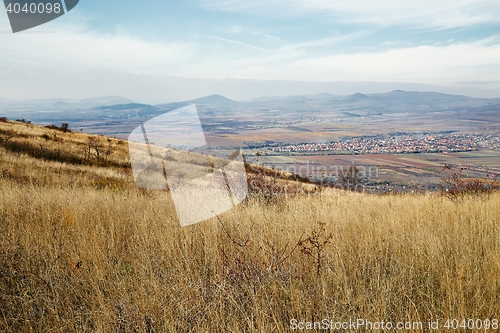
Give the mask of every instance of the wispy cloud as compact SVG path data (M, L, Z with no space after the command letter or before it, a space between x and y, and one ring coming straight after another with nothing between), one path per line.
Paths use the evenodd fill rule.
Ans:
M304 48L319 47L331 45L350 40L354 40L371 35L377 31L373 29L366 29L364 30L358 31L351 33L343 35L339 34L333 36L322 38L312 40L300 43L291 44L290 46L296 48Z
M274 41L285 42L282 38L268 34L260 32L256 32L255 31L251 32L251 33L258 36L262 36L266 38Z
M491 81L500 77L500 44L491 44L491 38L471 43L460 42L441 46L423 45L411 47L403 47L374 52L361 52L350 54L337 54L317 56L312 56L306 52L284 47L269 53L257 56L249 56L226 62L224 64L210 61L198 66L190 67L189 75L193 76L203 72L206 77L232 77L252 79L268 79L318 81L370 81L393 82L412 82L432 84L449 84L462 81Z
M239 41L225 38L214 36L208 35L204 35L207 37L218 40L222 41L239 45L255 49L261 51L266 51L265 49L257 46L246 43Z
M277 17L282 16L296 16L305 14L326 15L333 17L338 22L364 24L375 24L381 26L411 26L441 28L448 28L466 26L482 23L500 22L500 2L488 0L389 0L382 1L364 0L339 1L323 0L255 0L251 1L241 0L223 0L209 1L201 0L204 6L211 9L238 12L246 12L258 15L264 15Z
M0 36L1 49L0 56L0 67L32 67L55 68L67 68L71 69L80 68L109 69L126 70L132 72L136 71L153 72L161 68L165 69L174 67L189 60L197 50L196 43L182 41L168 42L157 40L147 40L124 33L108 34L101 34L87 30L86 28L78 25L65 25L56 29L57 33L47 34L5 34Z
M222 42L229 48L220 50L210 45L212 51L208 52L203 40L169 42L161 41L149 41L120 32L113 35L100 35L81 26L66 26L54 34L32 35L1 35L0 67L7 68L21 67L36 68L52 68L77 70L92 69L113 70L160 75L207 78L222 78L271 79L317 81L400 81L426 83L494 80L500 77L500 36L493 36L473 42L462 42L451 40L439 45L412 45L392 42L384 43L383 47L361 52L322 52L325 48L345 40L351 40L370 35L371 30L367 30L297 43L284 43L280 46L267 49L234 39L205 35L208 39ZM237 56L232 55L226 50L234 50L235 46L239 51Z

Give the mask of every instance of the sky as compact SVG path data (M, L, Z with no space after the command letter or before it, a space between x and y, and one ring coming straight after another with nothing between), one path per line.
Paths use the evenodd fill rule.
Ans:
M43 98L82 98L112 95L118 95L142 102L155 103L177 101L217 93L238 100L263 96L320 93L346 94L358 92L369 93L393 90L429 90L483 97L500 97L500 1L484 0L386 0L382 1L364 0L337 1L333 0L189 0L179 1L81 0L74 9L58 19L24 32L12 34L4 6L0 10L0 97L12 99Z

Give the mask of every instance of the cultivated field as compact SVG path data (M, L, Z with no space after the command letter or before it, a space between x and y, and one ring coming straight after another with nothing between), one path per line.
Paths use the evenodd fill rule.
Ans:
M391 188L401 191L414 191L439 190L447 173L442 169L446 165L452 165L458 169L463 168L466 174L472 177L487 178L498 178L500 174L500 151L493 150L450 153L389 154L343 154L336 155L332 154L326 155L320 153L312 154L300 154L285 156L266 155L261 148L262 156L256 160L255 153L260 149L255 149L251 151L244 151L249 155L249 159L268 166L272 165L283 170L294 170L304 176L309 175L330 175L337 176L351 165L357 165L367 175L367 183L381 187L385 184L391 184Z
M291 332L291 321L320 321L327 318L335 322L363 319L375 322L421 322L425 331L429 320L439 320L441 332L446 319L498 319L500 312L500 194L465 196L452 200L438 194L396 195L373 195L327 190L305 195L272 198L253 196L236 208L216 218L185 228L179 227L174 206L167 192L140 190L135 186L127 162L127 148L124 142L9 122L0 125L0 332ZM93 141L101 152L98 158L94 148L87 149ZM423 331L417 325L411 331Z

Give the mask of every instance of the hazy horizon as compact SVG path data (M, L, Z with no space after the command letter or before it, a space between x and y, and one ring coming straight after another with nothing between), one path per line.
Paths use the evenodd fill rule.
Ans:
M326 93L338 96L351 95L356 93L369 94L384 93L396 90L423 92L434 92L455 95L460 95L477 98L500 98L500 80L499 82L477 83L465 82L460 85L450 86L438 86L410 83L386 82L312 82L268 80L220 79L209 79L162 77L155 77L122 73L120 82L114 85L115 78L97 80L97 85L92 85L92 89L83 89L85 85L85 78L70 77L60 78L59 82L46 82L26 79L29 74L23 75L11 75L8 85L0 78L0 99L7 99L13 101L19 101L45 99L59 99L76 100L114 96L125 98L139 103L152 104L159 104L186 101L213 95L220 95L236 101L245 101L253 99L269 97L283 97L324 94ZM481 89L486 85L498 85L499 89ZM15 90L14 94L8 91Z

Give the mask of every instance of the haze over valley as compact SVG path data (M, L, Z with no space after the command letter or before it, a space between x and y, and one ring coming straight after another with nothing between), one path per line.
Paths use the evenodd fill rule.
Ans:
M467 166L475 176L500 176L500 98L478 98L429 92L409 92L396 90L391 92L376 94L333 95L328 93L298 96L264 97L242 101L235 101L220 95L213 95L193 100L154 105L140 103L116 96L79 100L50 99L44 100L12 101L0 99L0 114L11 119L21 119L42 125L68 123L73 130L99 134L125 139L134 128L154 117L191 104L196 104L208 145L215 149L228 150L242 148L252 161L291 170L314 179L335 181L336 174L321 175L308 165L344 167L352 164L377 168L377 175L366 182L379 191L389 184L389 189L409 190L437 189L440 183L443 165Z

